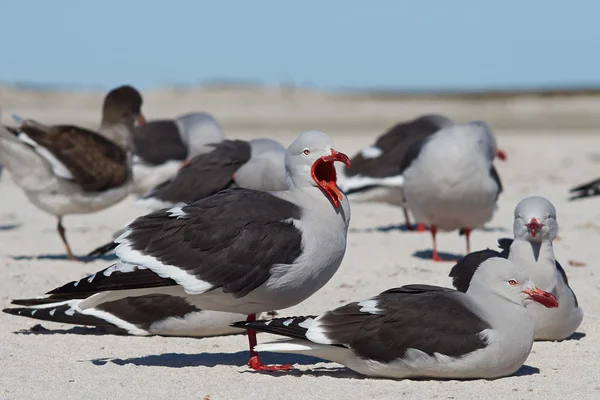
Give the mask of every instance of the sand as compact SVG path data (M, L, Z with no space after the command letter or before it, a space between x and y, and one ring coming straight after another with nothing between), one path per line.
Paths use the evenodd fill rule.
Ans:
M598 176L600 136L569 131L553 131L552 135L521 130L497 131L499 144L508 154L508 163L496 163L505 187L494 219L482 230L475 231L472 236L472 249L495 247L497 238L511 235L512 213L517 201L528 195L547 196L557 207L560 232L554 247L586 314L575 338L559 343L536 343L524 367L514 376L496 380L455 381L366 379L335 364L301 356L264 354L263 362L297 362L297 370L286 374L255 373L247 368L247 340L242 335L205 339L95 335L93 330L43 322L48 331L36 333L27 331L38 322L0 313L0 399L166 399L312 399L383 399L562 399L567 398L600 399L600 279L595 271L600 227L600 198L573 202L566 201L568 187ZM393 228L403 222L401 210L377 204L353 204L346 256L340 270L322 290L298 306L280 312L280 316L322 312L347 302L367 298L389 288L411 283L450 285L448 274L453 262L434 263L423 257L431 246L429 234L406 232ZM55 231L55 219L33 207L5 171L0 183L0 307L8 307L11 299L37 296L68 281L77 279L107 266L109 262L100 260L85 264L65 261L61 242ZM66 217L64 221L74 252L83 254L110 239L113 232L136 216L137 212L129 198L118 205L93 215ZM351 154L370 142L380 127L361 127L351 131L332 124L327 132L333 136L339 150ZM439 235L439 246L451 259L464 253L464 239L455 232ZM256 129L242 129L229 120L233 128L226 132L231 137L248 138L262 136ZM33 111L32 117L49 115L40 102L21 109ZM286 145L293 139L297 126L293 124L279 137ZM85 116L78 119L92 126L98 113L87 109ZM187 102L187 107L171 111L182 112L195 108ZM270 340L273 336L261 334L258 342ZM570 266L569 261L583 262L586 266ZM75 114L63 111L55 120Z

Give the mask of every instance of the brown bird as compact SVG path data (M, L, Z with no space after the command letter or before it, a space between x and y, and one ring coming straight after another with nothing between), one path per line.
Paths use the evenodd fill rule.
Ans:
M0 162L10 171L13 181L24 190L30 201L38 208L57 217L58 221L57 230L65 246L68 258L72 260L76 260L67 241L62 223L63 216L70 214L83 214L96 212L111 206L127 196L132 177L130 164L131 132L136 124L143 124L145 120L141 112L142 98L139 92L131 86L122 86L110 91L104 99L102 120L99 128L96 132L72 125L45 125L33 120L23 120L15 116L20 125L15 130L0 126Z

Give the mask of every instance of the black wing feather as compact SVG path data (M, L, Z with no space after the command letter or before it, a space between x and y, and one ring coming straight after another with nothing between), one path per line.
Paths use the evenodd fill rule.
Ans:
M251 149L248 142L237 140L226 140L214 145L214 151L194 157L189 164L180 169L175 177L160 184L150 191L144 198L154 198L174 204L180 202L191 203L214 194L232 186L234 173L250 159Z
M458 261L456 265L451 270L449 276L453 278L452 283L457 290L461 292L466 292L469 287L472 278L479 265L490 258L497 257L507 258L503 254L491 249L486 249L484 250L478 251L468 254Z
M600 195L600 179L596 179L596 180L583 184L569 190L570 193L575 193L568 200L573 200Z
M446 118L439 115L426 115L414 120L400 123L394 126L376 140L374 146L380 149L382 153L379 157L373 158L365 158L360 152L351 159L352 169L345 168L345 175L350 176L360 175L378 178L400 175L404 171L405 167L400 161L404 158L407 152L411 151L410 147L412 143L422 140L440 130L440 128L450 121Z
M291 221L301 219L301 209L294 204L268 193L240 188L226 190L182 208L183 215L174 216L166 209L140 217L130 224L127 240L132 249L156 258L165 265L174 265L199 279L238 297L242 297L265 282L270 277L270 269L273 265L292 264L302 253L302 234ZM78 292L89 291L120 290L174 285L176 281L166 278L161 278L150 270L140 269L133 272L121 273L113 272L109 277L99 272L89 283L86 277L77 284L71 283L54 290L48 294L68 296Z
M133 131L133 136L134 150L136 155L146 162L155 165L159 165L171 160L178 160L182 161L186 159L188 155L188 151L187 147L183 142L177 124L172 120L156 120L136 127Z

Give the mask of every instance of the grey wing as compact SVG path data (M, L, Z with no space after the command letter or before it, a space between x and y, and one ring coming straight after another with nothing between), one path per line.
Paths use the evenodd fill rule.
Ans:
M430 355L438 353L453 357L460 356L484 347L488 344L478 334L491 326L467 308L460 299L461 294L451 289L422 285L409 285L404 287L389 290L364 302L352 303L326 313L317 319L319 330L332 343L350 348L361 358L387 362L404 357L409 349L416 349Z

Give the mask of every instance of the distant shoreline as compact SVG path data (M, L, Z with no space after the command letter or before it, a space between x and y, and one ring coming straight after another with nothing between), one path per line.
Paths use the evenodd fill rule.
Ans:
M286 132L295 133L310 129L320 129L333 132L381 133L397 122L410 119L423 114L435 113L442 114L458 122L481 120L488 122L495 130L519 132L552 132L561 131L597 134L600 130L600 88L584 87L517 90L410 92L384 90L328 91L284 85L275 87L246 84L242 82L211 83L202 85L174 86L159 89L141 90L144 97L144 111L149 119L169 118L191 111L203 111L213 114L222 124L225 130L235 133L249 129L261 133ZM78 89L31 85L0 85L1 122L10 124L12 113L53 123L72 123L92 127L97 123L105 89L95 88Z

